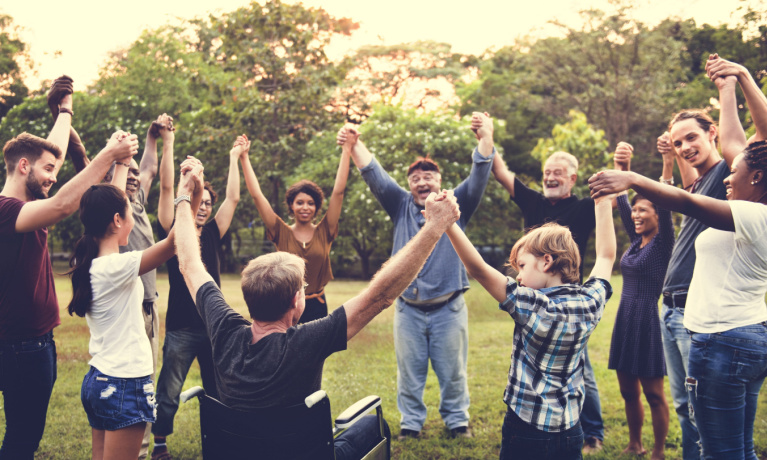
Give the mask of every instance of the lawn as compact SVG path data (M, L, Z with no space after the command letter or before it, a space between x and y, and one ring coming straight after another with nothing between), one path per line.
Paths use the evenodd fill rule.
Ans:
M475 437L468 440L451 440L438 414L439 388L436 377L430 372L424 393L429 415L420 440L393 441L394 459L480 459L497 458L500 448L502 419L506 409L501 397L506 383L514 324L481 287L472 281L473 288L466 293L466 300L470 314L469 383L471 394L471 424ZM393 309L388 309L350 342L348 350L330 357L325 365L323 386L330 396L335 416L359 398L371 394L381 395L385 414L395 435L399 432L399 415L396 404L396 366L392 338ZM87 370L89 333L84 319L67 315L63 310L62 325L55 330L58 353L58 377L49 410L46 431L36 458L48 459L90 459L90 429L79 399L81 380ZM616 377L607 367L611 333L619 298L617 294L608 304L604 318L590 340L589 348L599 387L606 428L605 449L591 459L617 459L627 442L628 433ZM175 421L175 433L167 440L174 459L201 459L197 400L181 405ZM366 283L357 281L332 281L326 289L329 305L334 308L363 289ZM755 425L757 452L762 459L767 455L767 405L762 397ZM247 313L239 288L239 276L224 275L222 281L225 296L236 311ZM666 454L669 459L681 458L681 432L672 408ZM72 295L68 279L57 276L57 287L63 309ZM642 442L649 451L653 444L649 407L645 406L646 416ZM158 282L161 297L162 319L164 324L164 306L168 290L167 277L160 274ZM183 388L201 385L196 362ZM612 279L615 292L621 293L621 278L617 276ZM0 412L0 434L4 429L4 419ZM667 399L672 402L667 388Z

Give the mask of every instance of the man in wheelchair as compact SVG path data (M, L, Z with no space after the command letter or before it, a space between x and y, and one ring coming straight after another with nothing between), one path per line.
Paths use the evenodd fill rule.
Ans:
M192 168L184 168L178 191L175 232L175 243L181 271L205 325L212 345L220 402L232 409L250 411L264 408L294 406L321 388L321 374L324 361L332 353L346 349L347 342L377 315L393 303L419 272L431 252L448 227L459 218L460 212L452 192L432 193L426 203L426 223L418 234L380 269L366 289L324 318L296 327L305 305L304 260L294 255L280 251L252 259L242 273L241 287L252 321L247 320L228 306L222 294L202 263L189 196L202 192L202 165L198 163ZM336 439L336 458L361 458L365 452L354 448L355 441L366 436L366 431L379 429L376 419L371 415ZM342 444L346 446L343 453L338 449Z

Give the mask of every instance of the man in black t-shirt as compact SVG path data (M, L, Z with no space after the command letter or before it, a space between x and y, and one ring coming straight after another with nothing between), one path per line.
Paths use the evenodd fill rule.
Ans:
M508 169L500 155L496 155L492 170L496 179L509 193L512 199L523 212L525 229L528 230L544 223L552 221L569 228L578 247L581 257L580 273L582 279L583 274L584 256L589 238L595 227L594 201L589 197L580 199L571 193L577 179L578 161L572 154L564 152L555 152L546 160L543 170L542 193L532 190L526 186ZM601 451L604 435L604 427L601 412L601 404L598 389L586 347L585 350L584 378L586 390L585 400L580 419L584 436L584 455Z
M426 223L409 243L381 268L366 289L324 318L297 326L305 305L304 260L293 254L278 252L261 256L251 261L242 273L242 292L252 319L252 324L228 306L221 292L205 269L196 242L189 197L201 189L201 165L192 170L183 170L178 192L176 216L176 249L183 276L211 340L220 401L233 408L242 410L297 404L319 388L317 377L326 358L334 352L344 350L348 341L353 337L379 313L392 304L418 273L445 230L461 215L455 198L449 191L430 195L426 203ZM367 435L378 428L369 418L354 425L354 430L347 430L345 439L337 440L336 458L359 458L366 447ZM342 453L337 447L350 444L356 446Z

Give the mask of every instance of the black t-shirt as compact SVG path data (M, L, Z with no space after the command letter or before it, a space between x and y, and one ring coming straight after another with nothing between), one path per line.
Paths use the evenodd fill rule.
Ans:
M584 256L589 238L596 225L595 216L594 201L590 198L579 199L572 195L553 204L542 194L530 189L515 177L514 187L515 195L511 198L520 208L523 213L526 232L533 227L552 221L569 228L578 247L581 257L580 274L583 278Z
M170 331L183 329L200 331L204 330L204 325L199 315L179 268L178 258L175 256L168 260L166 264L168 271L169 284L168 307L166 315L166 330ZM201 253L202 260L208 272L213 278L217 285L220 286L220 273L219 250L221 239L218 226L213 218L203 226L200 237ZM161 239L167 238L167 233L160 225L159 234Z
M321 387L321 372L325 359L333 353L346 349L347 321L345 309L340 307L324 318L289 328L286 333L273 333L262 338L256 344L251 344L253 338L249 322L226 303L219 288L209 281L197 291L197 307L205 322L208 335L211 339L220 401L229 407L246 411L261 408L298 404Z

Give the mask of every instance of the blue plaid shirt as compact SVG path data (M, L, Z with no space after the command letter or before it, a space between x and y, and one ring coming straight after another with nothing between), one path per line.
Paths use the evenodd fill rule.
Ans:
M560 432L571 428L578 422L585 395L583 372L585 358L583 352L589 337L602 317L605 304L612 294L612 288L608 281L598 278L590 278L584 285L568 284L538 290L519 286L512 278L508 278L507 289L507 299L499 305L501 310L507 311L515 321L513 351L508 383L504 395L504 402L523 420L539 430L550 432Z
M394 225L394 233L392 255L396 254L425 225L425 219L421 213L424 208L417 205L411 192L398 185L386 172L375 158L360 170L363 178L376 198L391 218ZM445 233L425 263L423 268L416 278L402 294L403 298L417 301L428 300L459 290L467 290L469 286L466 270ZM454 193L462 215L457 223L463 230L477 208L483 195L490 174L495 151L486 158L475 149L473 153L473 164L469 177L455 188Z

